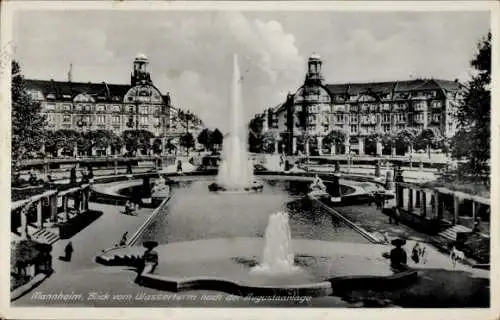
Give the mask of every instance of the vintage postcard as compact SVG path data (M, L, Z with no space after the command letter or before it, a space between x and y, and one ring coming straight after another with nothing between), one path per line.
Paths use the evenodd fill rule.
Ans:
M499 5L495 2L249 2L5 1L1 11L1 185L3 205L9 212L2 215L1 317L8 319L69 319L238 318L242 317L347 319L354 316L370 318L407 317L494 319L500 315L494 306L498 236L494 193L498 168L495 113L495 80Z

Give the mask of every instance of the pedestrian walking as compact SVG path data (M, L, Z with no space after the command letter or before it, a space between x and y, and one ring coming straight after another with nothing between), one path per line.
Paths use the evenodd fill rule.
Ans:
M122 246L126 245L127 241L128 232L125 232L122 237L120 241L119 245Z
M71 241L69 241L64 250L65 252L65 261L70 262L72 257L72 254L74 250Z
M182 161L180 160L178 160L177 165L177 172L178 174L182 174L183 172Z
M399 207L398 209L397 206L394 210L394 223L395 225L399 225L400 215Z
M421 255L419 243L417 242L412 249L412 253L411 258L417 265L420 261L420 255Z
M381 194L378 192L376 192L374 196L374 200L376 205L376 208L379 210L381 210Z
M376 193L370 193L368 199L368 205L371 206L373 206L371 205L375 202L376 204L375 195L376 197Z

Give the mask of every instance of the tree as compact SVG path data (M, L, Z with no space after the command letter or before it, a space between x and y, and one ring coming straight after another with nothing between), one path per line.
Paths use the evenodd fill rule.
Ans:
M127 130L122 133L122 137L126 147L129 152L135 152L140 149L143 151L148 151L151 147L150 139L154 137L154 134L146 130Z
M452 150L451 151L451 156L454 158L458 159L462 159L466 158L469 154L470 150L470 143L468 140L470 133L463 129L461 129L454 135L451 141Z
M491 97L490 89L491 75L491 31L490 33L478 43L478 49L476 54L470 63L471 67L475 69L475 73L467 84L462 92L463 98L458 107L457 114L457 119L459 123L459 134L463 139L458 140L454 139L453 154L459 154L467 159L467 165L463 168L467 174L477 177L487 177L489 173L490 147Z
M90 155L92 147L92 140L88 138L88 135L84 134L78 134L76 137L76 141L78 152L81 152L85 154L83 155Z
M177 116L177 118L181 125L182 126L187 130L185 131L189 131L189 127L190 125L194 125L198 126L203 125L203 122L193 113L189 110L185 111L180 109L178 109Z
M51 154L56 155L59 150L72 152L75 146L79 147L78 146L79 142L81 139L81 134L76 131L68 129L61 129L54 132L49 131L44 134L46 138L45 141L45 148L47 153Z
M383 138L383 134L379 132L375 132L367 136L365 140L365 149L367 154L373 153L377 155L381 155L382 151L383 150L377 150L377 143L381 143Z
M155 154L161 154L162 150L162 140L160 138L156 138L153 143L152 147L154 155Z
M258 135L252 130L250 128L248 137L249 151L251 152L258 153L262 152L262 138Z
M93 147L101 149L104 149L111 145L111 143L113 139L114 133L108 130L96 130L94 131L90 131L85 134L87 138L88 139L92 141L93 141Z
M181 136L180 141L180 145L185 148L189 154L189 149L193 148L195 145L195 141L193 136L192 133L190 133L188 132Z
M340 145L344 142L346 137L346 133L343 131L333 129L335 130L331 130L324 138L323 141L325 144L329 144L331 148L334 146Z
M223 135L220 130L216 128L211 134L210 137L210 141L213 147L214 146L221 146L223 142Z
M430 154L431 147L435 148L439 145L443 138L437 130L428 129L424 129L416 138L415 141L415 145L418 146L425 146L429 159L431 156L431 152Z
M166 148L167 152L171 153L173 151L177 149L177 147L172 141L172 139L169 139L165 145L164 148Z
M46 118L41 113L41 104L32 100L26 88L24 78L21 73L21 69L19 65L16 61L12 61L12 69L11 73L12 77L11 87L12 109L11 117L12 127L11 149L13 160L18 160L26 157L27 153L37 151L41 149L45 135Z
M416 129L412 128L405 128L397 133L397 142L399 142L405 149L410 148L410 150L413 150L413 146L418 135L418 133Z
M121 150L124 144L122 137L115 134L114 133L110 140L110 144L112 149L112 151L114 154L119 153L121 153Z
M106 149L113 144L117 142L117 136L112 131L99 129L97 130L84 132L78 139L78 149L84 150L85 154L91 154L94 148L101 149Z
M274 150L276 138L274 134L271 132L267 131L261 135L261 143L262 151L266 153L271 153L275 151L277 152L279 150Z
M211 132L208 128L204 128L199 134L197 138L198 143L199 143L205 147L205 149L210 149L211 147L211 143L210 138Z
M385 145L390 147L391 149L391 155L396 155L393 153L395 153L397 137L397 132L393 131L388 131L390 132L386 132L382 137L382 143Z

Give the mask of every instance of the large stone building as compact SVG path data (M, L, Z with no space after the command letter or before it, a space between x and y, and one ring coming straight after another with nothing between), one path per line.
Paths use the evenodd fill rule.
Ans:
M395 135L403 130L411 128L413 132L422 132L425 128L445 138L451 138L456 130L456 122L452 117L458 100L461 85L456 81L429 79L420 79L404 81L334 84L325 84L322 72L322 61L318 55L312 55L308 60L308 68L303 85L293 94L289 94L285 102L256 116L254 120L261 120L263 130L273 132L277 140L276 145L280 152L294 153L298 152L320 154L328 151L334 154L335 152L365 154L365 140L378 140L369 153L380 154L388 148L382 144L383 139L372 138L391 134ZM323 140L332 130L342 132L345 140L341 145L323 144Z
M165 138L176 137L188 131L196 135L202 124L195 116L191 122L180 118L180 110L172 106L169 93L163 94L152 82L148 68L149 60L144 54L138 54L133 62L130 84L91 83L71 82L71 74L68 75L68 81L38 80L26 79L26 86L33 99L41 102L42 113L46 115L48 129L53 130L68 129L81 132L100 129L112 131L118 135L127 130L146 130L152 132L156 137Z

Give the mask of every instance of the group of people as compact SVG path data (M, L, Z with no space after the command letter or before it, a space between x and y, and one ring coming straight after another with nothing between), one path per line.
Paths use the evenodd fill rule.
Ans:
M382 210L384 210L385 203L385 199L386 200L383 192L377 190L371 194L370 193L369 199L369 203L370 207L374 202L376 205L377 209Z
M136 203L131 202L133 201L127 200L125 204L124 211L125 214L134 215L135 215L138 209L139 209L139 205L140 204Z
M402 247L406 244L406 240L398 238L391 241L391 243L394 247L387 256L385 253L383 256L390 259L390 265L391 269L395 272L399 272L403 271L407 269L408 259L406 250ZM423 263L424 265L427 261L427 252L426 247L418 242L416 242L413 247L411 251L411 260L416 264Z

